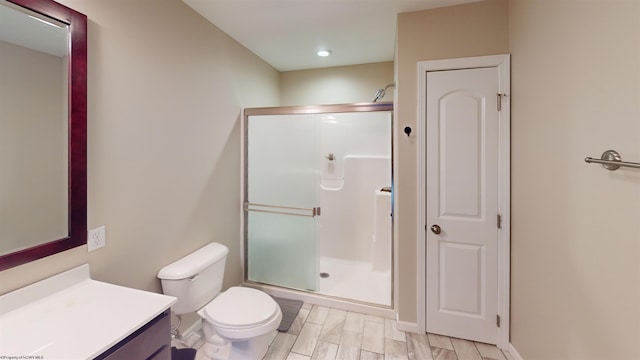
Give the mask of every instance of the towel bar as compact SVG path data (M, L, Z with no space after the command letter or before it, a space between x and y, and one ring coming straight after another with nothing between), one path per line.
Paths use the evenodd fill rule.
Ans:
M620 155L617 151L613 150L607 150L602 154L601 159L596 159L589 157L585 158L585 163L593 163L602 164L603 167L611 171L617 170L620 166L627 167L636 168L640 168L640 163L631 162L627 162L621 161Z
M321 211L320 207L306 208L302 208L281 206L244 202L244 210L249 212L259 212L276 214L287 215L301 216L308 217L315 217L321 215ZM269 210L274 209L276 210Z

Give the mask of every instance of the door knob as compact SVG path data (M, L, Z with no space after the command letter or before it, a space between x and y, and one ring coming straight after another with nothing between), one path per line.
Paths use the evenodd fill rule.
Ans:
M435 234L439 234L441 233L441 229L439 225L435 224L437 225L432 225L431 227L431 231Z

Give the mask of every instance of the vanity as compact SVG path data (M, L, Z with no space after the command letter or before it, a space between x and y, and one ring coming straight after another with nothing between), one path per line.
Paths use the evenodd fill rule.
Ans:
M170 308L177 300L173 297L115 285L91 279L88 263L28 286L0 296L0 357L19 357L50 360L101 359L167 359L171 359L170 330Z

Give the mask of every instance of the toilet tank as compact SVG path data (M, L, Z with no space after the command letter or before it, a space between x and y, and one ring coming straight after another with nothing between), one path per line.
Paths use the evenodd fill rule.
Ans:
M177 302L171 309L178 315L194 312L201 308L218 295L222 287L226 256L229 250L226 246L216 243L211 243L164 267L159 271L157 276L161 281L163 293L178 298Z

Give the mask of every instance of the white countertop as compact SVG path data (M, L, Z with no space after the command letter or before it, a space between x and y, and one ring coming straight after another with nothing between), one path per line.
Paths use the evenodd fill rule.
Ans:
M177 301L174 297L129 288L92 280L89 274L89 264L81 266L7 294L0 296L0 356L38 356L45 360L61 360L92 359L113 346L169 308Z

